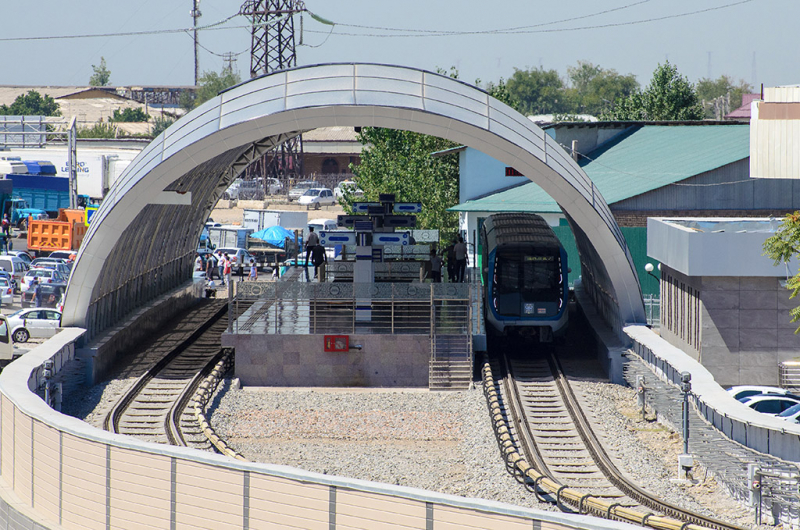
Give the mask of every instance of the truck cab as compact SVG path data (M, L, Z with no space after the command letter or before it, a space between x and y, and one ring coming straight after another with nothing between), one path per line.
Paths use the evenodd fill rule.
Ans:
M3 208L3 213L8 215L11 224L21 229L26 229L29 216L35 220L46 219L50 218L45 210L30 207L26 200L17 197L6 199Z

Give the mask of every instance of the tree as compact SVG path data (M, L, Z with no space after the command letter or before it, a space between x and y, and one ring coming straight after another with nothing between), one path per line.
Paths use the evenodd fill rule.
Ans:
M526 70L515 69L514 74L505 82L506 89L510 96L519 102L519 107L522 112L529 115L534 114L562 113L571 111L566 95L564 82L555 70L545 70L541 68L537 68Z
M43 96L33 89L25 94L18 96L11 105L0 105L0 115L4 115L25 116L29 115L42 116L60 116L59 104L51 97L47 95Z
M497 84L490 82L485 88L487 93L496 99L508 105L517 111L522 112L521 103L509 92L506 81L501 77ZM479 79L475 81L475 85L481 87L481 80Z
M162 116L163 117L155 117L153 121L153 125L151 131L151 135L155 138L164 131L176 121L174 118Z
M122 109L115 109L110 121L115 122L145 122L149 121L149 116L141 108L126 108Z
M118 138L118 132L117 127L109 123L98 122L92 128L79 128L77 131L77 138Z
M90 78L89 83L90 86L108 86L110 83L110 70L108 70L104 57L101 57L100 65L98 66L92 65L93 74Z
M199 79L200 85L196 93L193 103L192 108L195 108L205 102L217 96L223 90L241 82L240 74L232 72L230 69L223 69L222 73L210 72L204 72Z
M738 108L742 105L742 97L744 94L751 93L753 89L751 85L740 79L738 84L734 83L733 78L723 75L714 81L708 78L701 78L698 82L696 88L697 94L704 106L706 118L717 118L715 100L730 97L729 108L731 110Z
M455 147L453 142L436 137L411 132L380 128L364 127L358 135L358 139L363 145L360 165L350 165L358 185L364 192L363 201L377 201L380 193L394 193L398 201L409 202L421 202L423 206L421 213L417 215L417 226L421 229L439 229L441 241L449 240L456 233L458 214L445 211L458 203L458 157L456 153L439 157L432 157L431 153ZM351 214L353 198L344 195L345 209Z
M773 236L769 237L763 244L764 254L773 260L775 266L788 262L794 257L800 256L800 210L793 213L787 214ZM786 286L791 292L790 298L795 298L800 292L800 273L788 279ZM795 307L790 312L791 322L797 322L800 318L800 307ZM800 330L800 326L795 331L796 335Z
M693 86L686 77L679 74L676 66L671 64L667 61L664 65L659 64L654 73L650 84L642 91L637 90L625 97L617 98L613 108L606 112L601 117L605 120L635 121L639 120L658 121L699 120L703 118L704 113L698 97Z
M590 114L599 117L616 99L629 96L640 87L633 74L622 75L612 69L605 69L589 62L579 61L577 66L568 68L568 77L571 86L567 91L567 97L570 102L570 112L578 114Z

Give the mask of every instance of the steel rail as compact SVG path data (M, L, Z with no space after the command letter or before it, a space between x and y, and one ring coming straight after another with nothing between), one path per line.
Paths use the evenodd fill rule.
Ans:
M501 422L497 412L500 408L498 401L501 399L489 361L485 359L483 370L484 391L492 416L493 428L507 465L515 468L512 474L520 473L528 478L527 482L544 491L555 497L558 504L564 503L576 508L582 513L591 514L610 519L620 520L660 530L698 530L711 527L716 530L743 530L735 525L722 522L672 505L659 500L632 483L620 471L612 482L617 480L627 483L631 493L630 497L639 502L633 495L639 495L639 491L650 498L653 503L659 503L663 508L664 513L675 509L675 515L671 516L642 511L640 507L626 507L614 502L607 501L598 496L582 492L553 480L530 465L525 456L520 454L515 444L508 442L508 425ZM568 399L573 403L569 407L580 407L570 387L568 392L572 398L565 397L565 404ZM600 468L608 466L616 468L601 447L606 460ZM588 421L583 415L581 423L591 431ZM558 379L566 381L562 371ZM521 419L519 423L528 423ZM592 436L597 441L592 431Z
M126 411L152 380L176 358L200 338L206 331L223 317L228 311L227 304L220 304L219 308L201 325L188 336L168 352L141 375L126 391L117 401L110 411L105 416L103 426L105 430L115 433L120 433L120 420Z

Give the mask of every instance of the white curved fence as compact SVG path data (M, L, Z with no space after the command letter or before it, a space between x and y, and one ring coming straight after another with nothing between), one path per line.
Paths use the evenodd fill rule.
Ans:
M102 431L50 409L34 391L44 382L43 364L53 359L55 373L74 356L74 344L84 330L70 327L8 366L0 376L0 495L9 507L9 517L29 518L31 528L69 528L92 529L129 528L213 528L217 529L282 528L417 528L440 529L486 528L627 530L632 526L593 518L533 510L487 501L439 494L416 489L327 476L282 466L245 463L215 454L140 441Z

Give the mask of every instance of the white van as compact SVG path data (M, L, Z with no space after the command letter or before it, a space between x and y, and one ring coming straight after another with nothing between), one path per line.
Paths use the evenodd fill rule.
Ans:
M16 283L15 289L18 293L22 284L22 280L26 272L29 268L26 262L19 258L13 255L0 255L0 269L10 273Z
M308 228L313 227L315 232L337 230L338 228L337 221L330 219L313 219L308 222Z

